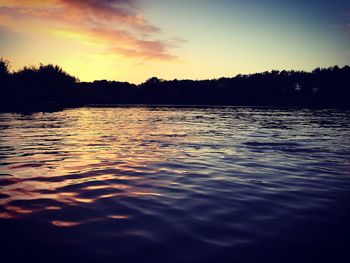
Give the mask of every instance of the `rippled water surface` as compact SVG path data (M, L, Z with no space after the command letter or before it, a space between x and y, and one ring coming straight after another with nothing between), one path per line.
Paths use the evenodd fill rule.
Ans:
M11 262L22 260L33 262L266 262L349 262L350 230L350 111L339 110L267 109L261 108L86 108L66 110L60 112L26 114L0 113L0 257Z

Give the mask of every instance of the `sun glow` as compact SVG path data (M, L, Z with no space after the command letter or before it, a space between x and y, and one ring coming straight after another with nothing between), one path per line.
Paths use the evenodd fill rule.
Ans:
M295 69L310 70L314 68L346 64L350 58L347 20L336 13L326 16L321 12L312 21L308 13L301 14L296 3L294 8L288 4L278 4L273 1L266 7L257 2L253 5L222 0L213 2L205 1L199 5L197 1L144 1L140 0L102 1L55 0L45 1L16 1L0 0L0 31L2 56L12 61L12 69L17 70L30 64L49 63L57 64L84 82L99 79L117 80L140 83L153 76L165 79L204 79L276 69ZM339 3L339 11L350 7ZM284 16L274 15L283 13L289 14ZM311 7L315 4L312 0Z

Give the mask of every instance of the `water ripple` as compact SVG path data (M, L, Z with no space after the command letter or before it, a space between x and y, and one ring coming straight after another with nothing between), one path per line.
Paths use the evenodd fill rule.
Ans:
M162 262L256 262L263 258L267 262L311 262L310 258L328 262L340 262L347 254L344 244L350 243L348 222L350 218L348 202L350 195L350 112L342 110L272 109L256 108L175 108L81 108L52 113L37 113L28 115L0 113L0 216L1 244L5 244L6 256L11 256L14 261L32 257L37 262L55 261L60 262L84 261L89 262L134 262L139 261ZM54 258L50 257L56 250L67 251ZM40 248L42 255L32 254ZM18 255L17 250L23 251L23 255ZM295 255L286 257L293 250Z

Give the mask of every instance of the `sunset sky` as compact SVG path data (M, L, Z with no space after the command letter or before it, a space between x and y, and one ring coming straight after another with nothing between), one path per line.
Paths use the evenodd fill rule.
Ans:
M233 76L240 73L250 73L276 69L310 70L318 66L323 67L350 64L350 0L309 0L280 1L276 0L151 0L32 0L0 0L0 56L11 61L13 71L25 66L51 63L60 65L68 72L83 81L102 79L125 81L140 83L153 76L165 79L203 79Z

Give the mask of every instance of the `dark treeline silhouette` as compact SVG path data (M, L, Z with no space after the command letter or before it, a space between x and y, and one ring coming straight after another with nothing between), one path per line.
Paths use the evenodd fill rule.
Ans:
M325 69L317 68L311 72L297 71L275 71L244 75L238 75L232 78L224 78L209 80L178 80L166 81L153 77L140 85L136 85L125 82L108 81L104 80L91 82L81 82L76 78L69 75L58 66L50 65L41 65L37 67L26 67L16 72L10 73L8 60L0 59L0 109L7 110L43 109L61 107L71 107L95 104L141 104L164 105L212 105L243 106L284 106L329 107L350 107L350 66L341 67L336 66Z

